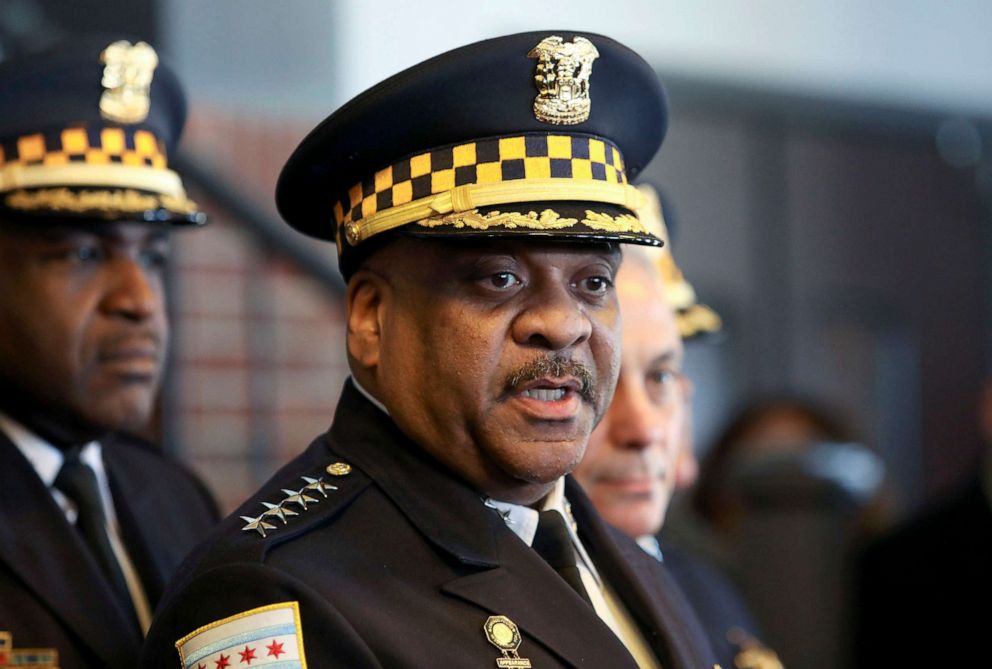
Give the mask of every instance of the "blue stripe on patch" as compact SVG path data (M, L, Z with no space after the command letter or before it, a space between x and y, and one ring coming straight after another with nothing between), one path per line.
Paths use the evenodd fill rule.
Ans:
M294 623L265 627L225 638L205 646L186 658L186 669L205 657L222 650L245 643L262 640L271 637L286 635L296 635L296 628ZM285 666L300 666L292 663Z

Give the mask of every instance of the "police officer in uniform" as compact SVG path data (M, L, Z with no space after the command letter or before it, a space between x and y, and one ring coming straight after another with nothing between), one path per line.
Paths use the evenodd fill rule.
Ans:
M164 272L172 226L201 224L205 217L185 195L179 176L166 166L185 119L184 102L174 75L161 65L153 48L142 42L103 37L77 39L0 66L0 341L0 630L7 646L36 648L35 659L65 668L134 668L152 611L177 565L217 519L216 507L198 480L147 444L124 433L144 427L153 409L168 338L164 299Z
M666 112L663 92L650 65L608 37L546 30L493 39L454 50L406 70L352 100L311 132L287 163L276 191L280 212L295 229L335 241L347 287L347 348L352 377L346 384L331 429L279 472L179 572L152 626L141 667L305 666L334 667L649 667L713 669L714 661L699 624L661 564L603 522L568 476L609 400L616 379L620 322L613 280L622 259L619 242L659 245L633 213L640 196L627 180L651 159L663 138Z
M604 417L591 436L586 455L574 473L603 517L633 538L652 556L664 563L697 613L723 666L744 669L782 669L775 653L758 641L757 628L740 595L724 575L698 555L659 537L673 493L691 483L697 468L691 438L691 382L682 371L684 351L683 340L699 339L718 333L722 322L714 311L697 300L695 292L673 259L658 194L652 186L643 183L639 188L646 199L639 212L641 222L667 242L664 248L632 247L616 280L620 306L625 317L620 374L615 395Z

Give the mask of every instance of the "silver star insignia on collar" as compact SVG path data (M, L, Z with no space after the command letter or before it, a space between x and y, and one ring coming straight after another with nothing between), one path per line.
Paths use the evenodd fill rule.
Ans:
M337 487L323 482L322 477L314 479L314 478L303 476L302 479L308 484L300 491L301 493L306 490L311 490L320 493L323 497L327 498L327 491L333 491L338 489Z
M325 483L322 478L315 478L304 476L300 478L307 484L298 490L286 489L281 490L287 496L277 504L262 502L266 510L257 517L240 516L247 523L241 531L257 531L262 537L266 537L266 531L277 529L277 526L264 520L270 518L278 518L284 525L288 524L288 517L301 515L298 511L291 509L288 505L293 504L298 505L302 510L306 510L309 504L319 504L320 498L306 494L310 492L321 495L324 499L328 497L328 492L338 490L336 486Z
M266 531L276 529L276 526L265 522L262 515L256 518L241 516L242 519L248 523L242 528L242 531L257 531L262 537L266 537Z
M283 508L281 504L273 504L266 502L261 502L268 510L262 514L263 517L267 516L279 518L283 523L284 525L287 524L287 516L295 516L299 515L298 512L288 508Z
M304 494L305 488L297 491L286 489L281 490L288 496L282 502L287 504L292 503L298 504L305 511L308 503L318 503L319 499Z
M507 525L514 525L515 521L511 517L511 510L503 510L498 507L489 500L488 499L483 502L485 506L495 511Z

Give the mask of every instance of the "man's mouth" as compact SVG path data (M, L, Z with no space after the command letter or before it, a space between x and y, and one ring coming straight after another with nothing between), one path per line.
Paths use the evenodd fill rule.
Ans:
M102 366L118 375L136 380L141 380L157 377L161 364L161 352L157 339L150 337L130 337L117 339L105 346L99 351L97 359Z
M521 396L532 398L540 401L553 402L564 399L569 393L582 394L583 382L576 378L540 378L524 384L519 390Z
M560 422L571 421L577 417L585 404L594 405L595 378L586 366L569 358L547 356L534 360L518 369L504 380L504 399L510 401L532 420Z
M564 398L568 391L564 388L555 388L551 389L545 388L533 388L535 389L526 390L521 393L522 396L536 399L540 401L550 402L559 400Z
M596 484L612 489L617 493L636 496L641 495L653 495L657 485L664 483L668 475L668 467L663 465L658 466L648 466L629 469L600 471L593 477Z
M583 364L569 358L547 356L534 360L518 369L506 378L503 385L506 395L525 394L529 398L551 402L563 399L570 393L574 392L583 400L590 403L594 401L595 378L592 372Z
M583 385L580 380L573 378L542 378L528 382L511 395L512 399L517 399L525 412L536 420L558 421L570 420L578 414L583 404L582 390Z

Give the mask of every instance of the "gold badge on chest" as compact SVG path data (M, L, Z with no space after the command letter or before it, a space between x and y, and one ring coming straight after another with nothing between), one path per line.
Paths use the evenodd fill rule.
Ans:
M533 104L534 115L540 121L555 125L572 125L584 122L589 118L591 107L589 88L593 62L599 55L598 49L587 39L576 36L572 42L566 42L559 36L554 35L544 39L528 53L528 58L537 59L534 80L539 93Z
M496 664L499 669L531 669L532 665L529 659L519 657L518 650L521 643L521 638L516 624L504 615L489 616L484 626L484 631L488 641L503 653L502 657L496 658Z

